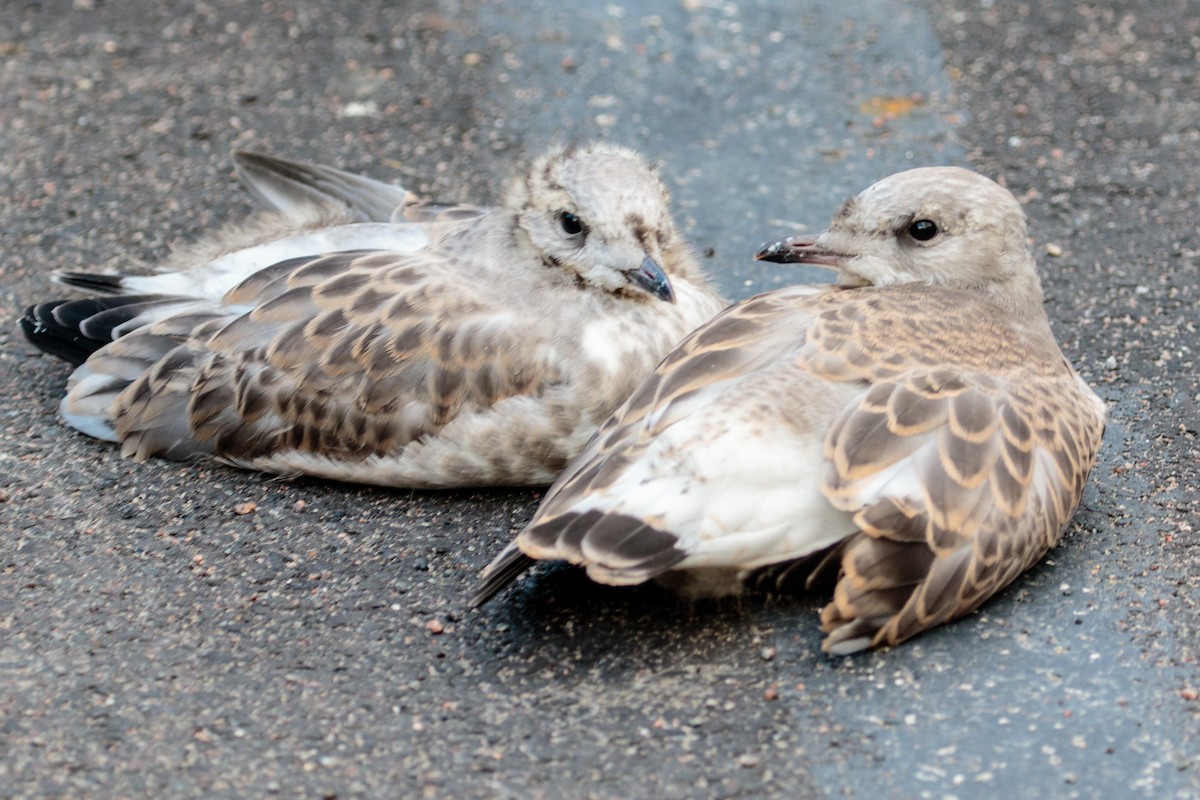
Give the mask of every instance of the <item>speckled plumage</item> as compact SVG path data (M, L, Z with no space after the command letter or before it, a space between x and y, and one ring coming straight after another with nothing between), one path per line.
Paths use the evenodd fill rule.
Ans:
M821 613L826 649L837 654L898 642L970 611L1012 581L1057 543L1079 500L1103 433L1105 407L1065 360L1050 330L1020 207L1008 192L984 177L957 168L926 168L888 177L843 206L827 231L814 239L794 238L766 247L760 257L828 266L839 271L837 286L797 286L761 295L731 307L680 344L605 425L554 485L528 528L489 567L474 601L481 603L536 559L563 559L582 565L599 582L625 585L655 578L693 596L737 593L747 588L780 592L835 580L834 599Z
M123 454L134 458L210 456L251 469L407 487L549 483L598 426L676 342L723 307L675 229L662 181L641 157L621 147L599 144L550 151L510 185L499 207L422 205L402 189L336 170L239 153L239 173L255 195L278 212L265 220L227 231L174 256L175 273L142 276L62 275L61 282L116 296L34 305L21 323L33 343L78 363L61 410L70 424L94 436L120 442Z

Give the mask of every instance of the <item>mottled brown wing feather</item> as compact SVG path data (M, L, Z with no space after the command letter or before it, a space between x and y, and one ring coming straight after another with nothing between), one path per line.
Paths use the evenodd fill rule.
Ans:
M902 641L926 629L968 613L1014 579L1057 543L1079 499L1103 432L1103 410L1065 362L1048 332L1021 327L971 295L911 288L862 302L843 303L820 314L812 326L801 363L830 379L868 381L871 389L836 421L826 438L823 492L835 507L851 512L860 530L845 545L834 600L821 611L827 651L844 652Z
M487 300L451 279L415 269L403 254L358 251L292 262L288 271L277 267L254 275L227 295L226 303L254 308L181 343L172 365L161 364L125 391L117 423L126 448L144 458L166 444L150 434L148 419L166 416L183 401L197 450L241 462L283 449L298 449L350 460L385 454L439 428L465 408L480 409L561 379L553 365L553 343L548 341L541 359L529 345L543 337L533 319L525 328L491 311Z

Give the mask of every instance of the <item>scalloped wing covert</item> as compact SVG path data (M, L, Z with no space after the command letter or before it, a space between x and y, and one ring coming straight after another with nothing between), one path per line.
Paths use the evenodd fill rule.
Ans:
M801 366L831 380L866 380L871 388L833 423L825 442L822 490L833 506L851 513L860 531L844 545L834 599L821 613L828 651L843 652L902 641L928 628L970 612L1028 568L1058 541L1078 503L1102 436L1105 415L1102 404L1066 363L1048 331L1024 327L968 294L912 288L890 290L883 304L876 299L840 304L821 313L811 328ZM957 303L958 314L941 313Z
M913 284L880 290L792 287L734 305L682 342L593 438L583 453L551 489L531 524L486 572L474 602L482 602L536 559L563 559L586 566L593 579L619 585L696 572L697 591L723 593L733 577L767 590L795 584L794 566L812 582L836 573L834 599L821 611L827 651L845 653L900 640L969 612L1010 582L1057 543L1081 495L1104 429L1104 406L1064 360L1044 320L1020 321L973 293ZM679 424L704 419L697 433L709 436L754 397L761 403L729 426L765 416L778 435L770 447L818 464L814 480L830 509L795 519L789 536L772 539L776 559L765 568L740 541L717 584L694 568L696 551L710 545L695 534L711 511L713 485L704 474L690 471L678 488L661 481L657 491L675 491L672 507L696 505L695 494L708 495L685 522L646 512L642 491L653 449ZM809 426L817 434L810 453L798 448L796 432ZM761 439L734 440L720 457L731 459ZM768 468L735 469L722 463L711 470L735 471L741 484ZM770 371L784 379L776 383L748 385ZM823 559L813 556L834 542L838 547Z
M199 450L233 462L251 462L285 449L319 452L331 459L360 459L385 455L441 428L462 411L489 408L510 397L535 393L566 378L556 366L555 346L532 319L525 325L447 275L430 274L395 253L352 252L282 263L253 276L228 293L224 303L240 312L193 327L188 320L169 319L120 339L108 348L105 358L120 358L126 349L143 347L142 338L166 337L176 348L122 392L116 409L117 431L126 453L144 458L176 446L177 416L185 420Z

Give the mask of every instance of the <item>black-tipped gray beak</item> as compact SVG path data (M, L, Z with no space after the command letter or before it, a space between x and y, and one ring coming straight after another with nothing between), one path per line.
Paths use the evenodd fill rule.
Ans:
M755 255L756 260L784 263L808 264L816 266L837 269L844 258L836 253L818 245L815 238L794 236L778 240L762 247Z
M666 302L675 303L675 297L673 288L665 272L652 258L646 256L637 268L624 273L626 277L631 283L655 297Z

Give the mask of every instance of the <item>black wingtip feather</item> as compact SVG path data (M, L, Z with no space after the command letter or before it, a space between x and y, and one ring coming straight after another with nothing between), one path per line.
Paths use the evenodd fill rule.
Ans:
M743 580L743 584L753 592L778 595L825 594L831 593L840 575L840 564L847 540L843 540L830 546L796 559L765 565L751 571Z
M113 341L112 329L129 320L150 306L173 298L157 295L125 295L65 300L56 300L29 306L18 322L27 340L45 352L78 366L88 359L91 355Z
M125 289L123 283L126 276L67 271L54 274L54 280L60 284L101 294L110 295L119 293Z
M77 366L81 364L104 343L90 340L79 331L77 326L66 325L58 321L54 314L55 310L70 301L53 301L45 303L29 306L19 320L19 325L27 340L43 351Z
M469 601L470 607L477 608L483 605L534 564L536 560L521 552L515 545L510 545L487 569Z

